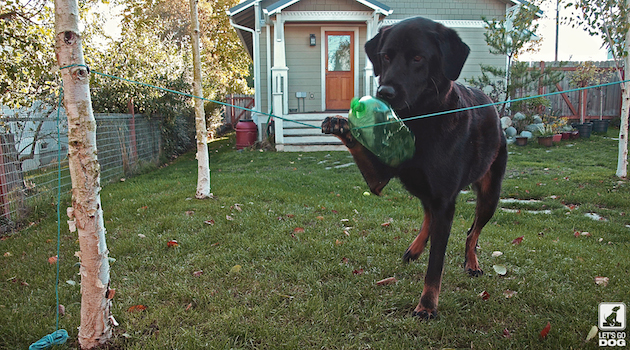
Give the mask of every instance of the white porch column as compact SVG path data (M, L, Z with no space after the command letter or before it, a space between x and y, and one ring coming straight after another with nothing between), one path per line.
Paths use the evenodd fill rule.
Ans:
M272 71L272 92L273 114L282 117L288 113L288 68L286 65L285 42L284 37L284 21L281 13L278 13L273 21L274 27L274 40L273 49L274 55ZM275 137L276 149L279 151L284 151L283 120L276 118L274 119L275 127Z
M373 67L371 61L366 57L365 61L364 76L364 94L367 95L374 96L376 91L377 86L377 82L374 76ZM377 12L374 12L371 18L366 22L367 26L366 36L368 41L376 35L378 31L379 15Z
M288 68L286 65L286 60L284 32L284 21L281 13L278 13L273 21L274 27L274 46L273 44L274 55L272 71L272 84L273 94L282 94L282 109L277 109L274 102L274 114L281 116L288 113Z

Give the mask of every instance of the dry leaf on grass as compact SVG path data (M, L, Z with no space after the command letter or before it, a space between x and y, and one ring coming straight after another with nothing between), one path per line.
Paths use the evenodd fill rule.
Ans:
M490 294L486 291L485 290L479 294L478 297L480 297L483 301L484 299L484 301L489 299L490 298Z
M143 311L147 309L147 307L143 305L135 305L130 307L129 307L127 311L130 312L138 312Z
M598 276L596 277L595 278L595 283L598 285L607 286L609 282L609 278L608 277Z
M524 238L524 236L522 236L515 238L512 242L512 244L517 245L521 243L522 243L522 242Z
M167 247L171 248L172 247L178 247L179 245L179 243L175 240L171 240L167 242Z
M547 336L551 328L551 325L549 321L547 324L540 333L540 335L541 339L545 339Z
M389 277L376 282L376 285L382 286L387 285L393 284L397 282L398 280L394 277Z

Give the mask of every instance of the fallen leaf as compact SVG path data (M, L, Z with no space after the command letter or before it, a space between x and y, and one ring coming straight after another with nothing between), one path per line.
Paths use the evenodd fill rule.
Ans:
M394 277L389 277L376 282L376 285L382 286L396 283L398 280Z
M192 309L193 304L191 303L189 303L185 309L185 311L188 311L191 307Z
M11 257L12 256L11 252L6 252L5 254L4 252L4 257Z
M58 257L57 256L53 256L49 258L48 259L49 264L56 264L58 260Z
M305 232L304 228L300 227L296 227L293 231L294 234L304 233Z
M503 294L506 298L511 298L515 296L515 295L519 293L518 292L514 291L507 289L509 290L504 291Z
M193 274L193 276L198 277L202 275L203 274L203 270L197 270L199 271L195 271L191 274Z
M65 314L65 306L61 304L59 304L58 307L58 312L60 316L64 316Z
M508 329L506 327L503 331L503 337L506 338L510 339L511 337L511 335Z
M592 326L585 340L585 342L587 342L594 338L598 335L598 332L599 330L597 326Z
M226 215L226 219L229 221L233 221L234 220L233 217L232 217L228 215Z
M186 210L185 215L189 217L193 216L195 212L193 211L187 211Z
M521 243L523 241L524 237L525 236L521 236L517 238L512 241L512 244L517 245Z
M363 274L364 270L362 269L355 269L354 271L353 269L353 274L355 275L359 275Z
M583 236L589 237L592 235L588 232L581 232L580 235Z
M490 298L490 294L486 291L485 290L478 295L483 301L484 299L484 301L489 299Z
M175 240L171 240L167 242L167 247L175 247L179 246L179 243Z
M316 218L319 220L324 220L324 217L322 216L317 216Z
M214 225L215 223L216 222L212 219L208 220L203 222L206 224L209 225Z
M129 307L127 311L130 312L138 312L143 311L147 309L147 307L143 305L135 305L130 307Z
M342 245L343 243L344 242L337 239L336 240L335 245L338 246Z
M381 226L384 227L388 227L392 224L389 222L384 222L386 223L382 223Z
M142 238L146 238L146 235L142 234L138 234L138 237Z
M240 204L236 203L237 204L234 204L233 208L240 212L242 211L242 207L241 209Z
M293 214L286 214L286 217L289 218L293 218L296 216Z
M607 277L598 276L596 277L595 278L595 282L598 286L599 285L607 286L609 282L609 278Z
M498 257L503 255L503 253L499 251L495 251L492 253L492 257Z
M73 286L76 286L77 283L73 280L67 280L66 283Z
M343 263L341 264L346 264L346 266L349 262L349 259L345 257L343 257L341 261Z
M236 265L234 266L230 269L230 273L239 273L242 268L242 266L240 265Z
M110 300L113 299L116 293L116 289L108 289L107 293L106 298Z
M547 324L540 333L540 337L543 339L545 339L547 336L551 328L551 325L549 321Z
M500 264L496 264L498 265L493 265L493 268L496 273L503 276L504 275L507 273L507 270L505 266Z

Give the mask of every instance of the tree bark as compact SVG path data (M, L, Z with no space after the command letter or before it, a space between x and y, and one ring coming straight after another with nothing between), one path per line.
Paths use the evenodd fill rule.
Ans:
M55 0L55 8L56 56L63 80L64 92L64 105L68 119L69 165L72 183L72 207L68 208L67 212L70 219L68 223L71 231L77 230L80 248L78 256L81 262L80 270L81 280L81 321L78 338L81 349L90 349L105 343L111 338L110 301L108 297L110 278L109 274L108 251L105 239L105 231L100 196L100 166L97 159L96 140L96 124L92 109L89 85L89 69L85 66L78 26L79 14L77 0Z
M627 82L622 84L622 98L621 121L619 137L619 141L618 162L616 174L618 177L625 178L627 177L628 158L628 128L629 124L628 121L630 110L630 83ZM625 38L625 47L626 57L625 55L624 79L628 79L630 68L630 30L627 30ZM630 23L630 11L627 12L626 24ZM630 6L630 0L626 0L626 6Z
M203 99L195 97L194 102L197 150L196 157L198 164L198 176L196 198L203 199L212 197L210 182L209 155L207 145L207 130L205 118ZM202 89L200 47L200 34L197 7L198 0L190 0L191 14L191 18L193 57L194 80L193 85L193 94L198 97L202 97Z

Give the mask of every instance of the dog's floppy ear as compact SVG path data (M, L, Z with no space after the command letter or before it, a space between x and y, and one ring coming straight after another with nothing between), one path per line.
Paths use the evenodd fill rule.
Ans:
M459 76L470 51L469 46L464 43L459 36L456 31L441 25L438 26L439 46L442 56L442 64L445 77L452 81L457 80Z
M391 26L386 26L381 28L377 34L371 39L367 41L364 47L367 55L373 66L375 76L379 76L381 73L381 65L380 60L378 54L380 50L381 45L380 43L385 34L384 34Z

